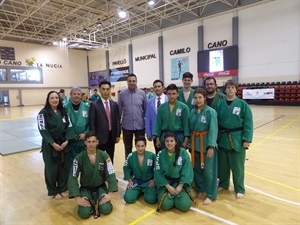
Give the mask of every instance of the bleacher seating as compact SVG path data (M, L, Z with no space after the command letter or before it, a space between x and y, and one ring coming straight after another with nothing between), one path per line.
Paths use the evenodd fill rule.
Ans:
M238 88L237 95L240 98L242 98L242 94L244 89L253 89L270 88L274 88L275 90L275 95L274 99L270 99L266 100L263 99L259 100L246 100L247 102L251 104L272 105L291 105L300 106L300 81L284 81L280 82L273 82L251 83L244 83L240 84Z

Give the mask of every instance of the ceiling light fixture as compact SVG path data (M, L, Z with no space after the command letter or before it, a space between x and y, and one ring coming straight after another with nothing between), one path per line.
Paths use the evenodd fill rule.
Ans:
M155 0L147 0L149 6L153 6L155 4Z
M118 10L118 15L121 19L125 19L127 17L128 13L125 9L121 8Z
M55 46L59 45L58 44L58 42L57 41L53 41L52 45L53 44Z
M0 0L0 5L2 5L3 4L5 0Z
M62 39L63 42L67 42L67 38L65 37L63 38Z

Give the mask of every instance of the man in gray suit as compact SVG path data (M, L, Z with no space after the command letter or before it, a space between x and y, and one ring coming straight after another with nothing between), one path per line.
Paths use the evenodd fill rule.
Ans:
M111 86L111 82L104 80L99 85L100 98L96 101L91 103L90 107L89 116L89 126L90 130L96 132L97 136L99 140L99 149L107 152L113 162L115 147L115 143L118 143L120 139L120 125L119 112L117 103L110 99Z

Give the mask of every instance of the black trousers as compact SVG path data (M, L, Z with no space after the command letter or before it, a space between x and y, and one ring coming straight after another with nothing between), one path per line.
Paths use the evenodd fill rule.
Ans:
M127 156L132 152L133 142L133 135L135 135L135 137L141 136L145 136L145 129L139 130L127 130L123 128L122 127L123 137L123 141L125 149L125 159L127 159Z
M99 149L103 151L106 151L109 156L110 156L112 163L114 162L114 158L115 144L115 140L113 140L112 135L112 131L109 131L109 136L107 142L105 144L101 144L101 140L100 139L100 144L98 146Z

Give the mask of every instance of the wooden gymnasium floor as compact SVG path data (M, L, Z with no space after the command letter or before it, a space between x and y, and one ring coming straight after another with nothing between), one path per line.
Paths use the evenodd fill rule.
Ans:
M122 167L124 160L123 144L119 143L116 148L115 168L119 183L119 192L114 193L112 201L114 208L112 214L95 219L80 220L76 215L76 206L74 200L66 199L59 201L47 197L44 181L42 157L38 150L34 150L0 157L1 204L0 225L55 224L192 224L300 224L300 181L299 177L300 155L300 107L262 106L251 106L254 116L254 140L250 149L247 154L245 183L247 188L245 198L241 200L236 199L231 186L229 191L219 193L218 199L209 206L202 206L203 199L197 199L197 203L186 213L182 213L174 209L167 212L155 212L155 206L147 205L141 198L137 203L130 205L125 205L122 199L125 183L122 179ZM36 107L22 107L0 108L0 116L1 120L20 118L35 117L41 106ZM148 149L153 151L152 143L148 143Z

